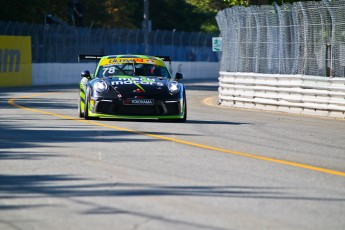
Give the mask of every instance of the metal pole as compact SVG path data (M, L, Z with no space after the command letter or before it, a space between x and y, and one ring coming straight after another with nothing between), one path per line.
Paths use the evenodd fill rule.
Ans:
M144 20L143 24L144 36L144 44L145 54L147 55L149 52L148 40L149 26L149 0L144 0L144 16L143 14Z

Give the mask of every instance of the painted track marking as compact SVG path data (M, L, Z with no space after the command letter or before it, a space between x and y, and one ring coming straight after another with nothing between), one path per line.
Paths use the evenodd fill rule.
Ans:
M42 114L49 115L61 118L86 123L111 129L121 131L129 132L142 135L148 136L153 138L160 139L173 142L196 147L229 154L241 156L254 159L261 160L284 165L315 171L338 176L345 177L345 172L309 165L290 161L282 160L274 158L268 157L231 150L201 144L169 137L138 131L116 126L105 124L99 123L94 121L86 120L65 115L55 113L27 107L15 103L16 100L31 98L35 97L44 96L50 94L56 94L59 92L54 92L52 93L44 93L29 95L24 96L8 100L8 104L21 109L33 112Z

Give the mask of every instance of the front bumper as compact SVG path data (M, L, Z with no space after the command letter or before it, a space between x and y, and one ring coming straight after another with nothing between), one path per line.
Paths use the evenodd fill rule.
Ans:
M140 118L145 118L150 119L154 118L163 119L178 119L183 118L185 111L183 99L177 100L160 100L155 99L153 105L128 105L124 104L124 100L120 99L112 99L94 98L90 98L89 115L93 117L126 118L128 119L133 118L135 119Z

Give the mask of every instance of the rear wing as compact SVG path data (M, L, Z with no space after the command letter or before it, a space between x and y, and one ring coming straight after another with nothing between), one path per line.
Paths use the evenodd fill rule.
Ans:
M156 56L159 58L163 60L163 61L170 62L170 64L172 60L171 60L170 56Z
M99 60L106 55L101 55L85 54L80 54L79 53L78 58L79 63L82 60ZM163 60L164 61L170 62L172 61L170 57L171 56L155 56Z
M90 54L92 55L86 54L79 54L78 57L78 62L80 62L84 60L93 61L97 61L101 59L101 58L105 56L106 55L94 55ZM170 56L155 56L157 57L161 59L161 60L165 62L169 62L170 65L172 60L171 60Z
M97 61L101 59L104 55L91 55L79 54L78 57L78 62L81 62L82 60Z
M170 73L172 73L172 67L171 63L172 61L170 57L171 56L155 56L157 57L161 59L161 60L165 62L169 62L169 67L168 68Z

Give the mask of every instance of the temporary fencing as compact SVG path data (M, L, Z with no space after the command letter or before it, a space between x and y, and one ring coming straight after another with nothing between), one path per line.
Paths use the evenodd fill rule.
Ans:
M137 29L113 29L95 28L75 27L67 25L51 24L46 24L42 25L12 22L0 22L0 35L31 36L32 46L32 61L35 63L69 63L78 61L78 54L98 54L102 55L115 54L143 54L169 56L175 61L218 61L218 54L212 51L212 34L199 32L168 31L160 30L154 30L148 33L148 42L144 43L144 31Z
M278 74L295 74L330 77L345 77L345 0L325 0L323 1L315 1L297 2L293 4L273 5L242 7L234 7L220 11L216 17L221 33L223 44L223 48L221 62L221 71L230 72L244 72Z

